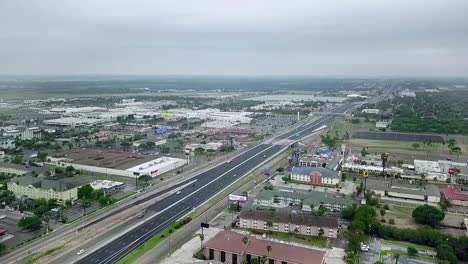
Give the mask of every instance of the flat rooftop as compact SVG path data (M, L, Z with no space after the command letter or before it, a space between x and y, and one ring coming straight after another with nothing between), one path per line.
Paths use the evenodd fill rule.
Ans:
M153 160L158 157L154 156L147 156L136 153L129 152L123 151L113 151L86 149L84 150L80 149L72 149L74 150L60 152L53 156L57 158L62 157L73 161L73 163L84 165L102 167L108 168L125 170Z

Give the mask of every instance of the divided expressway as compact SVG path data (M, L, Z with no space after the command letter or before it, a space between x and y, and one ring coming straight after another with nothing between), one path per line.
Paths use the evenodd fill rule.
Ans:
M333 113L347 113L353 106L348 104L337 107L329 114L325 114L316 120L305 124L256 146L241 154L235 157L229 162L225 162L186 181L191 182L195 181L193 185L189 185L181 189L179 194L173 194L148 207L146 215L152 218L107 244L81 258L77 263L87 264L96 263L104 264L115 263L143 243L200 205L205 202L248 172L257 167L267 159L278 154L288 145L298 139L298 136L302 138L316 132L317 129L332 124L337 116Z

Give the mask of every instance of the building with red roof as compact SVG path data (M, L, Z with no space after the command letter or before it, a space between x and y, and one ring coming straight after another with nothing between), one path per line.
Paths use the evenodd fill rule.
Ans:
M468 194L464 192L461 190L461 186L458 184L451 184L446 186L443 190L444 196L449 200L451 204L456 205L464 206L468 206Z
M254 259L260 259L264 256L268 257L267 264L322 264L324 260L325 252L313 249L296 246L244 236L235 232L226 230L222 230L212 238L205 243L205 258L212 260L217 260L229 264L240 264L245 259L249 263ZM271 246L271 252L267 251L267 246Z

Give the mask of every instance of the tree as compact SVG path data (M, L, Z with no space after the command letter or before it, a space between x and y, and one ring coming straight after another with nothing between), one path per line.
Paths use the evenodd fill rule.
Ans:
M145 182L145 185L148 185L148 183L151 179L152 181L152 177L148 175L143 175L139 177L138 180L141 181Z
M43 152L39 152L37 155L38 160L42 162L45 162L47 158L48 154L49 153Z
M164 153L169 153L170 151L169 145L168 147L166 144L161 144L163 145L159 145L158 148L161 153L166 154Z
M418 252L418 251L415 247L411 246L410 245L407 249L407 251L408 255L412 256L416 256Z
M72 177L74 174L75 170L73 166L70 165L65 168L65 172L67 177Z
M90 201L87 199L82 199L81 201L81 205L83 209L83 214L85 217L86 213L86 208L90 206Z
M367 147L363 147L361 152L361 156L364 157L368 155L369 154L366 148Z
M156 146L155 142L151 141L147 141L145 144L146 148L148 149L152 149Z
M100 197L98 201L101 207L107 206L108 205L112 203L112 199L108 196L103 196L101 197Z
M318 233L318 237L321 237L319 238L323 237L324 233L324 229L323 228L319 228Z
M6 246L2 243L0 243L0 256L3 256L6 252Z
M383 220L386 213L386 210L382 208L381 210L380 208L380 214L382 218Z
M271 245L267 245L266 247L267 253L267 258L269 259L270 252L272 251L272 246Z
M19 221L18 221L17 225L20 229L34 231L32 230L36 230L40 228L42 223L39 217L35 216L30 216L28 217L23 218Z
M213 156L216 151L213 149L209 149L207 150L206 151L207 155L209 156Z
M78 198L83 199L92 199L92 194L94 190L90 184L86 184L79 188L78 193Z
M438 224L444 219L445 215L441 210L433 206L432 206L425 204L414 209L412 216L417 223L425 224L429 225L433 227Z
M354 218L354 208L351 206L347 206L347 207L342 209L341 212L341 216L342 218L350 220Z
M204 148L200 147L197 147L194 151L195 155L201 155L205 152Z
M416 151L420 146L420 144L418 143L413 143L412 146Z
M398 261L400 257L400 253L396 252L397 253L394 253L393 257L395 260L395 264L398 264Z

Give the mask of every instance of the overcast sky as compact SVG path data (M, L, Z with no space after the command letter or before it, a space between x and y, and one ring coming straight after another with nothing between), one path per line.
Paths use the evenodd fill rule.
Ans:
M150 0L143 1L97 0L54 0L0 0L0 74L131 74L242 75L383 76L468 76L468 0L324 0L320 1L270 0Z

